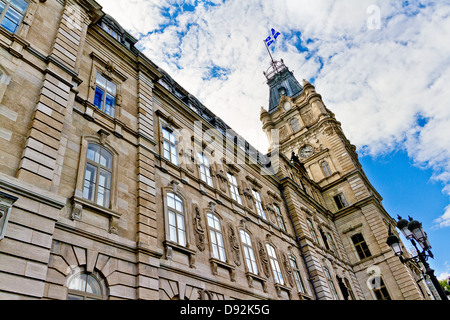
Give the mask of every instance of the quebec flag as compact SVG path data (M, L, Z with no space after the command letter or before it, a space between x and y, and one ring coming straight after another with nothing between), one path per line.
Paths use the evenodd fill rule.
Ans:
M265 41L265 42L268 48L280 35L280 33L276 31L274 31L276 30L272 28L271 31L272 35L268 37Z

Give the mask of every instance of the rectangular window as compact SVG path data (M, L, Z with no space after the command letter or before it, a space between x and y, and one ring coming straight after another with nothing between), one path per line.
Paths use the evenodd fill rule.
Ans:
M286 232L286 229L283 217L280 210L278 206L274 205L276 215L278 224L280 228L281 229Z
M342 193L338 194L339 195L334 196L334 200L339 210L348 206L349 205L344 196Z
M95 94L94 97L94 105L100 110L113 117L115 116L116 97L117 91L117 86L112 82L108 80L103 76L99 73L97 73Z
M24 0L0 0L0 16L1 26L12 33L16 33L23 19L26 10L28 6L28 2Z
M213 184L210 171L210 167L209 163L208 158L203 155L202 153L198 152L199 163L200 167L200 173L202 181L206 182L209 186L213 187Z
M296 259L291 256L289 256L289 259L290 263L294 276L299 292L304 293L306 293L301 276L300 271L297 264Z
M259 216L266 220L267 220L266 215L264 211L262 206L262 202L261 198L260 193L254 190L252 190L254 198L255 198L255 202L257 211Z
M379 287L374 289L374 292L376 296L377 300L391 300L390 296L384 283L381 277L379 277L380 285Z
M364 259L371 256L370 250L369 249L361 233L352 236L351 238L355 247L360 258L360 259Z
M233 175L229 173L227 173L230 185L230 190L232 198L236 201L241 205L242 205L242 201L240 196L239 193L236 177Z
M329 271L325 266L324 268L323 268L331 291L333 295L334 300L339 300L339 296L338 295L333 281L331 275Z
M310 232L314 242L317 244L319 243L318 241L317 234L316 234L314 226L311 220L309 219L307 219L307 222L309 229Z
M176 142L177 144L176 137L172 132L167 129L163 127L162 129L163 133L163 154L164 158L165 158L171 162L176 165L178 165L178 160Z

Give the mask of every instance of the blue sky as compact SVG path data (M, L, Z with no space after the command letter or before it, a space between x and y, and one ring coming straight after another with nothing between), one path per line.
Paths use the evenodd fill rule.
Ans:
M361 162L369 178L384 199L383 205L393 217L410 215L422 222L431 240L435 257L430 263L440 277L450 276L450 251L446 248L450 242L450 98L450 1L415 0L409 1L387 0L250 0L246 1L232 0L97 0L107 12L139 39L139 49L260 151L265 152L268 147L267 139L261 128L259 114L261 107L268 108L268 90L263 73L269 66L270 60L263 42L273 28L282 33L272 48L274 59L283 59L299 80L306 79L313 83L329 109L335 113L350 141L357 146Z

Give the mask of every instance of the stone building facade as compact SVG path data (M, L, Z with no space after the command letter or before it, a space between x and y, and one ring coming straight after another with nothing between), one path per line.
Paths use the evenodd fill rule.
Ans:
M129 34L93 0L0 0L0 299L281 299L365 300L380 299L425 299L426 289L417 285L420 276L399 262L385 242L390 225L395 230L395 222L382 207L381 198L363 172L354 148L346 138L339 123L310 83L305 81L300 85L283 62L275 62L266 74L270 91L269 110L261 110L261 121L271 143L269 154L260 153L135 47L137 40Z

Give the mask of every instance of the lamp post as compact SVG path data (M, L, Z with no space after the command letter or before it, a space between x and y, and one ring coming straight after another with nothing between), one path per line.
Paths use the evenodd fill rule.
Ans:
M439 283L439 282L434 274L434 270L430 266L427 261L429 257L433 258L433 255L431 251L431 246L426 233L424 231L420 222L409 217L409 221L398 216L397 228L401 230L405 237L410 240L418 255L405 259L403 256L403 250L401 246L399 238L391 232L389 227L389 235L386 243L390 246L396 256L398 256L402 263L406 263L411 261L420 266L419 263L423 265L425 269L425 273L429 276L437 292L442 300L448 300L447 296ZM417 243L419 243L421 250L417 247Z

